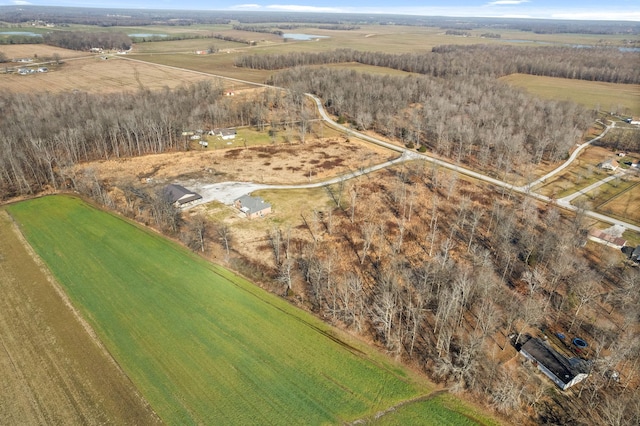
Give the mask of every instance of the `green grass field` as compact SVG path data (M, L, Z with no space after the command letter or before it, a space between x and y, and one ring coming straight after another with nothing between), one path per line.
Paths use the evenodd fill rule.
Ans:
M98 210L75 198L64 196L52 196L19 203L7 208L29 241L131 379L165 422L171 424L215 423L220 424L334 424L365 417L405 400L428 394L433 389L427 384L414 382L405 370L362 344L352 341L315 318L225 270L203 260L165 238L132 224L121 218Z
M382 417L372 420L371 424L378 426L407 425L418 425L459 426L470 426L478 424L479 421L486 422L486 419L477 419L478 414L466 406L464 407L460 406L457 399L451 395L444 393L425 400L419 401L399 407Z

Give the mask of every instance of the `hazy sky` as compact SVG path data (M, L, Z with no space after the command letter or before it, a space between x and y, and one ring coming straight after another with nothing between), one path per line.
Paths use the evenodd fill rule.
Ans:
M383 13L440 16L524 17L535 18L615 20L629 20L640 21L640 0L616 0L612 1L592 0L433 0L423 1L401 0L353 0L349 1L331 0L270 0L253 2L253 0L118 0L111 1L104 0L0 0L0 5L38 5L161 9L228 10L251 10L274 11L374 13Z

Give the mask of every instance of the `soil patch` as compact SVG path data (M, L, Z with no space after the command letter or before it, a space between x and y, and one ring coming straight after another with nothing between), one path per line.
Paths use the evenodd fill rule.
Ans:
M0 406L0 424L153 424L161 422L102 346L88 333L70 307L56 290L32 254L25 247L6 212L0 210L0 290L4 296L0 300L0 370L4 372L0 391L4 401Z

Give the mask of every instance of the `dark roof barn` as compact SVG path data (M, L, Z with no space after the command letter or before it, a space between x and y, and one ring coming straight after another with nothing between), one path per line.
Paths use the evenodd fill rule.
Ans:
M188 203L198 200L202 198L202 196L183 187L179 185L173 184L169 184L164 189L164 193L167 198L171 203L175 203L180 206L182 206Z

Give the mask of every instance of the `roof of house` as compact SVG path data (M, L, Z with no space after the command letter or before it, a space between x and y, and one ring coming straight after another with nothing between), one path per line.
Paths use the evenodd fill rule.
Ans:
M600 164L600 167L603 167L607 165L618 168L617 167L619 166L619 162L617 160L613 159L608 159Z
M547 368L551 372L561 381L566 384L570 382L579 374L586 372L582 366L583 362L582 360L574 358L569 359L538 338L532 337L521 346L521 351L525 351L540 364Z
M209 134L223 136L234 136L238 133L235 129L225 128L213 128L209 133Z
M263 210L272 206L260 197L252 197L248 195L244 195L234 201L240 204L240 209L247 214L250 215Z
M640 245L638 245L634 250L631 255L631 258L635 260L640 260Z
M626 240L620 237L615 236L598 229L593 229L588 232L590 236L614 245L620 247L624 246L626 244Z
M183 187L179 185L173 184L169 184L164 189L164 193L171 203L177 203L180 205L186 204L186 203L197 200L202 198L202 196Z

